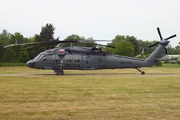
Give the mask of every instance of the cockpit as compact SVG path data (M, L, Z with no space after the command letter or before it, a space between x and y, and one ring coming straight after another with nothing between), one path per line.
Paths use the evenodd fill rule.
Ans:
M32 60L28 61L26 64L28 67L42 69L44 67L43 62L37 62L40 61L46 61L46 53L44 52L42 52Z
M46 53L44 52L42 52L32 60L37 61L41 61L39 60L43 61L46 61Z

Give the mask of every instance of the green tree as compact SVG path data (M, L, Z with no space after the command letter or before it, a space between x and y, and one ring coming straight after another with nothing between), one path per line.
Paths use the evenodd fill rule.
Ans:
M37 33L35 36L35 41L38 42L44 42L54 40L54 31L55 29L53 25L52 24L48 24L48 22L46 25L41 28L41 31L39 35ZM46 50L49 49L50 49L56 46L52 45L47 45L49 46L45 46L34 49L36 50L34 54L34 56L35 56L41 52Z
M152 41L148 41L138 40L139 46L139 51L138 49L140 55L142 53L142 49L144 49L144 54L146 54L146 58L148 53L148 55L152 53L156 47L154 47L148 48L148 46L152 44L158 42L156 40Z
M31 59L35 58L38 53L34 50L30 49L27 49L27 51L29 55L29 59ZM31 37L29 38L29 42L35 42L36 40L34 35L33 37Z
M126 36L126 40L129 42L131 42L134 46L134 55L138 55L139 53L139 44L137 39L133 36Z
M1 55L0 59L0 63L3 62L7 62L10 60L8 59L12 59L7 57L11 57L12 53L12 48L4 49L4 46L10 44L10 35L11 35L7 30L3 30L1 34L0 35L0 57Z
M125 41L121 41L123 42L117 42L115 46L116 48L112 50L112 53L118 55L130 56L133 57L134 55L134 45L132 43Z
M124 41L126 40L126 36L122 35L116 35L114 39L113 38L112 43Z
M27 51L25 51L21 52L20 50L22 46L14 46L16 47L12 47L12 48L14 52L13 56L12 54L13 59L12 57L13 62L25 62L28 60L24 61L25 60L22 61L23 58L20 58L24 56L25 53L26 55L26 57L29 58L28 55ZM15 34L11 34L10 38L11 44L21 44L29 42L29 39L24 37L21 33L17 32L13 33Z
M174 48L169 44L167 47L168 54L175 54L175 48Z
M113 50L111 49L113 48L105 48L105 52L106 50L107 52L120 55L121 52L122 55L133 56L134 56L139 53L139 44L135 37L133 36L132 36L116 35L114 39L113 38L112 43L109 43L108 46L114 46L117 48ZM132 52L131 54L127 53L129 54L124 53L128 50L123 47L125 47L129 48ZM130 43L131 43L130 47L126 46L129 42ZM123 46L119 43L123 42L121 43L125 45L125 46ZM121 51L120 50L127 50L126 51ZM121 48L118 47L122 47L124 48ZM135 49L133 50L131 49ZM114 52L115 51L117 52Z
M138 54L139 54L139 44L137 40L134 36L132 36L126 35L128 36L120 35L116 35L112 42L115 44L117 43L115 42L119 42L126 41L132 43L134 47L134 56Z
M175 47L175 54L180 54L180 46L179 45Z
M23 62L24 63L28 61L29 59L30 61L30 59L29 55L27 51L21 51L20 56L19 54L18 62Z
M41 30L40 35L35 35L35 38L37 42L49 41L54 40L54 31L55 29L53 25L52 24L48 24L48 22L46 25L41 28Z

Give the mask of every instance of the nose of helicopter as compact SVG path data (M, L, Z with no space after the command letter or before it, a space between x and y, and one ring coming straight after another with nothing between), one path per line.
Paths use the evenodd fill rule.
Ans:
M34 68L35 62L34 62L31 60L27 62L26 65L27 67Z

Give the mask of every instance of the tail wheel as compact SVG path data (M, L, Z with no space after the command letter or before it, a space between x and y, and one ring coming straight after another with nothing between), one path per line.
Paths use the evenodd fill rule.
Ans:
M145 75L145 72L143 71L140 73L143 75Z
M145 72L141 70L139 69L141 68L136 68L137 71L138 69L139 73L140 71L142 75L145 75Z

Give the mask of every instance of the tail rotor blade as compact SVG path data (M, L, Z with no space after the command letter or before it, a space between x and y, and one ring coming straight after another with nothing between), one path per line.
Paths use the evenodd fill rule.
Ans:
M148 46L148 48L150 48L157 45L158 44L160 43L158 42L157 42L153 44Z
M157 27L157 30L161 40L168 40L174 37L176 37L176 34L173 35L167 38L163 39L162 35L161 34L160 29L161 28ZM148 48L155 46L161 42L156 42L156 43L149 45ZM167 56L168 54L168 52L166 48L165 47L164 51Z
M158 26L157 30L161 40L163 39L160 31L160 28Z
M173 35L165 39L166 40L170 39L177 36L176 35L176 34Z

